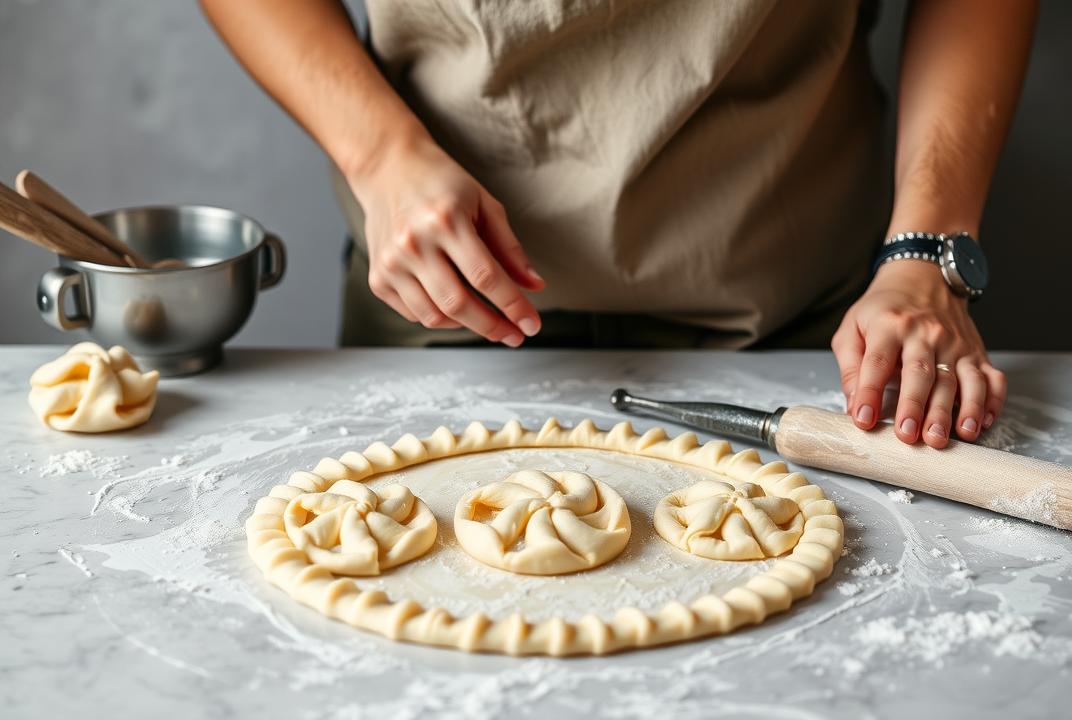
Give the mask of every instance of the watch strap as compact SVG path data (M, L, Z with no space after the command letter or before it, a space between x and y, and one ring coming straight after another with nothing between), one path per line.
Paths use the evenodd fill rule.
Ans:
M920 259L941 265L944 245L943 239L932 233L910 232L896 235L886 239L880 249L873 266L873 273L877 272L880 266L888 262L904 259Z

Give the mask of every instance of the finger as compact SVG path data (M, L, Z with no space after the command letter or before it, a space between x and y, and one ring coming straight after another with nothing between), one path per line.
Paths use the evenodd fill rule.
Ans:
M512 347L520 345L524 337L514 324L490 308L462 283L454 266L441 253L427 258L423 284L428 296L441 313L492 342L502 342Z
M1005 374L992 366L989 362L985 362L981 369L987 379L987 397L984 405L985 409L982 425L983 430L989 428L1000 413L1006 400L1007 388L1007 380Z
M935 364L933 351L928 347L920 343L913 343L905 347L902 358L901 385L895 419L895 430L898 438L907 443L912 444L919 440L921 427L935 380Z
M415 323L419 322L417 316L410 310L406 304L394 289L376 273L370 271L369 278L369 288L376 297L388 305L400 315L409 321Z
M492 255L506 271L511 279L526 290L536 291L544 288L546 284L542 277L532 268L527 256L509 224L504 208L498 201L485 192L481 196L480 206L475 224L477 231Z
M956 397L957 383L957 376L952 369L944 369L940 365L936 365L935 379L928 404L926 416L923 422L923 440L929 446L937 448L945 447L948 443L949 437L949 431L952 421L952 409Z
M396 278L394 286L398 294L416 320L426 327L432 329L441 329L456 328L460 326L458 322L446 315L431 298L422 285L412 275L403 275Z
M846 398L846 412L851 415L853 411L853 401L865 347L863 339L857 330L854 322L847 318L832 339L831 346L840 369L842 388Z
M958 361L956 371L959 393L959 411L956 422L956 433L962 440L974 441L982 429L982 423L984 419L988 381L975 359L966 357Z
M533 336L539 331L541 324L538 312L476 234L474 230L467 232L461 229L458 243L453 243L447 247L448 256L465 279L513 324L526 335Z
M889 382L897 366L901 349L901 341L895 333L888 332L874 332L864 339L866 345L855 392L853 418L856 425L863 429L870 429L877 422L885 388Z

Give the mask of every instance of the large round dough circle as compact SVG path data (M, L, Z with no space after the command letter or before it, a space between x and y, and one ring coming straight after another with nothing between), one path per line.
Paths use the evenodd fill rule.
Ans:
M660 428L637 435L628 423L620 423L608 432L600 431L589 419L568 430L551 418L539 431L525 430L516 420L494 432L475 422L459 437L442 427L423 440L407 434L391 447L379 441L362 453L350 452L338 460L325 459L311 472L298 472L257 503L254 515L246 522L249 553L269 581L296 599L330 617L389 638L472 651L497 652L519 655L545 654L558 656L608 653L728 633L741 626L762 622L768 615L788 609L794 600L809 595L817 582L829 576L843 545L843 526L834 504L798 473L789 473L783 462L762 463L755 449L733 454L727 442L713 440L701 446L691 432L670 440ZM805 517L804 532L790 554L773 562L769 570L720 595L706 594L686 605L676 599L650 615L635 607L621 607L609 621L589 613L573 623L556 616L529 623L519 612L496 620L479 611L457 618L442 608L425 608L411 599L390 600L384 591L363 589L350 577L335 577L328 569L314 563L287 536L282 518L289 503L300 494L324 492L339 479L362 483L380 475L442 458L514 448L583 448L618 452L691 466L723 476L735 483L755 483L768 496L792 499Z

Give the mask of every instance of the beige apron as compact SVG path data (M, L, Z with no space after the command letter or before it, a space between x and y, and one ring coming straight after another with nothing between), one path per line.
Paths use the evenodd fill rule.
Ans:
M652 315L716 330L714 346L742 347L771 334L804 313L841 304L866 281L868 261L888 219L890 194L882 134L882 95L870 71L865 32L855 0L577 0L573 1L367 0L371 47L387 78L444 148L505 205L512 227L548 288L531 296L538 308ZM336 189L361 247L363 217L336 170Z

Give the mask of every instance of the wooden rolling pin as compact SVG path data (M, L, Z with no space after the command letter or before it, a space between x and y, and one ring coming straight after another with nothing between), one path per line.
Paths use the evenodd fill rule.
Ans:
M57 253L74 259L114 266L128 266L123 258L39 205L26 199L12 189L0 182L0 227L14 234Z
M848 415L806 406L782 408L772 413L727 404L692 402L662 402L632 396L622 388L611 394L611 405L620 410L635 409L676 419L718 434L734 435L764 442L786 459L805 465L883 482L1072 531L1072 468L1023 456L953 440L942 450L920 444L908 445L899 440L892 425L884 423L867 432L856 427Z

